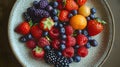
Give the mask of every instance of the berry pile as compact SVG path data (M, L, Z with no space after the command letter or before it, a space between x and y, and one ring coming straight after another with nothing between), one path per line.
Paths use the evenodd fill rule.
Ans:
M42 60L43 58L47 64L54 64L55 67L69 67L69 64L73 62L80 62L80 60L88 55L88 50L90 47L94 47L98 45L98 42L94 39L92 37L102 32L104 28L104 25L106 22L99 18L95 16L96 10L95 8L91 8L85 5L85 2L86 4L87 0L56 0L49 2L47 1L49 0L41 0L38 2L39 1L34 1L32 7L29 7L26 12L23 13L24 20L25 21L21 23L15 28L15 32L16 32L22 35L19 40L20 40L20 42L26 43L26 46L30 49L33 56L34 57Z

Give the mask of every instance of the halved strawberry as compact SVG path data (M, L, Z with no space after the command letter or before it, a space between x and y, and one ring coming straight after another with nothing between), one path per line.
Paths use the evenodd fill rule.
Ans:
M49 17L50 18L44 18L40 21L39 25L40 29L45 30L43 31L47 31L51 30L54 25L54 24L53 20Z
M69 12L66 10L61 10L59 16L59 20L64 22L65 20L65 22L69 20L68 17Z
M23 22L17 26L15 30L17 33L24 35L28 34L30 31L30 26L28 22Z

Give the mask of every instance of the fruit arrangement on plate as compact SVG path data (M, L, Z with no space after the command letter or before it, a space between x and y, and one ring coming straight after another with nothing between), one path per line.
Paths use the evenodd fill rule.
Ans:
M50 1L50 2L47 0L41 0L39 1L34 1L32 6L28 8L26 12L23 13L24 21L22 22L17 26L16 25L15 32L16 32L21 35L19 41L25 43L26 47L29 47L27 48L31 49L31 55L35 58L42 60L44 59L46 63L50 64L54 64L55 67L69 67L69 64L73 62L80 62L81 58L85 58L88 54L89 51L88 50L89 48L98 46L98 42L95 39L91 38L101 33L104 29L104 24L106 24L106 22L98 17L95 16L96 10L94 7L90 8L89 6L85 5L87 1L88 0L58 0Z

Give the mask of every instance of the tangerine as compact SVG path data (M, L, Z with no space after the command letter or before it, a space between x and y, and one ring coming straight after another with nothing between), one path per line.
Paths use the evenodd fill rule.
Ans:
M76 30L80 30L84 29L87 25L87 21L85 17L81 15L77 15L73 16L70 20L70 25Z

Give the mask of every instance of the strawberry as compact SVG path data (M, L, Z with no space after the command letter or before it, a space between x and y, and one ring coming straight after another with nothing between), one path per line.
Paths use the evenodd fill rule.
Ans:
M38 46L42 47L43 48L46 46L50 45L49 41L44 37L41 37L38 41Z
M84 46L88 41L87 37L85 35L81 34L79 34L78 36L77 34L76 40L78 45L80 46Z
M39 25L40 29L45 30L43 31L47 31L51 30L54 25L54 24L53 20L49 17L50 18L44 18L40 21Z
M26 46L31 49L35 48L36 46L36 42L34 40L30 40L26 42Z
M32 36L36 39L39 39L42 35L42 31L39 27L38 25L34 25L33 27L32 25L31 32Z
M28 34L30 31L30 26L28 22L23 22L17 26L15 30L16 32L21 34L24 35Z
M51 44L54 49L59 49L60 41L56 39L54 40L53 40Z
M69 11L73 10L77 10L78 8L78 7L77 3L73 0L64 0L65 6L65 8Z
M32 52L33 56L37 58L43 59L45 54L45 52L41 47L35 46L37 47L33 49Z
M68 21L69 20L68 17L69 12L66 10L61 10L59 16L59 20L65 22L63 21Z
M104 28L102 24L100 24L102 23L97 21L97 20L91 20L88 22L87 29L90 36L94 36L98 34L103 31Z
M69 47L74 46L76 43L76 39L75 38L71 36L67 36L66 41L66 46Z
M87 1L88 0L77 0L77 2L80 6L84 5Z
M83 46L79 48L78 51L78 55L82 57L86 57L88 54L88 49L85 47Z
M70 58L74 56L74 51L73 47L69 47L65 49L64 49L62 53L63 55L64 56L68 58Z

